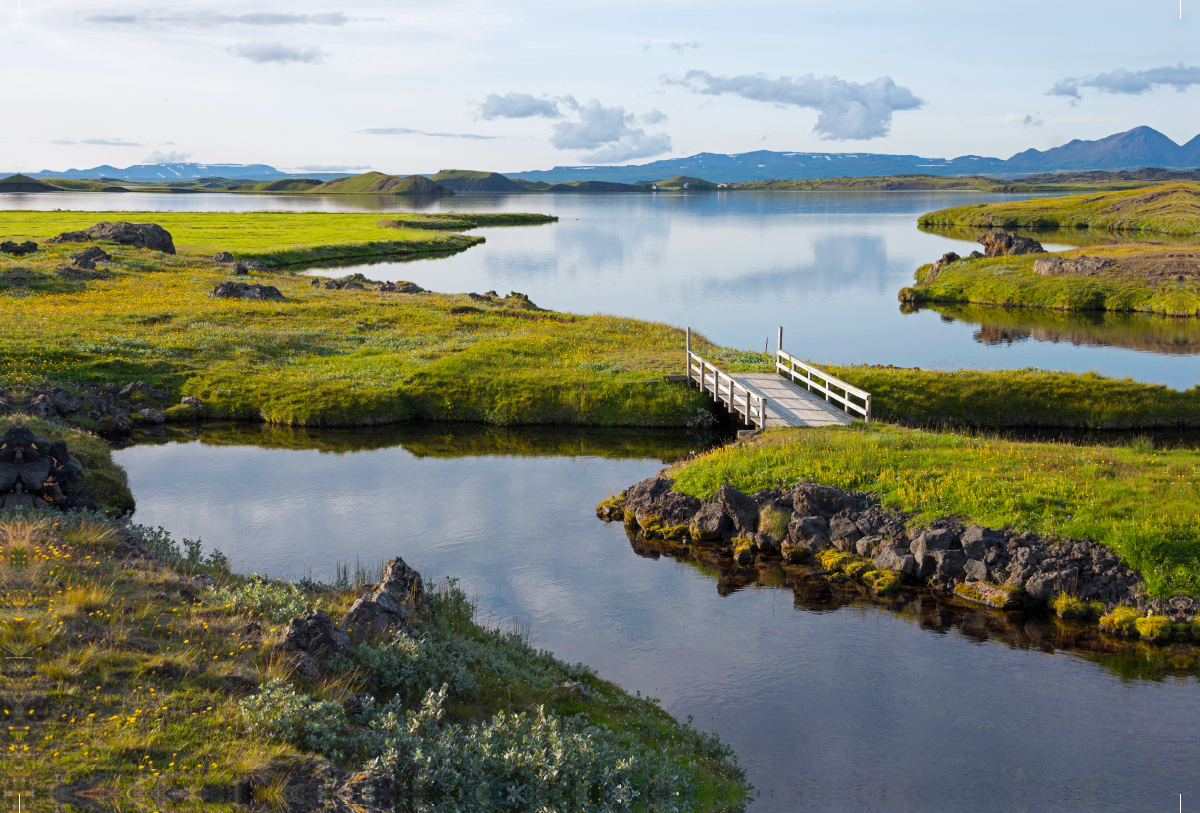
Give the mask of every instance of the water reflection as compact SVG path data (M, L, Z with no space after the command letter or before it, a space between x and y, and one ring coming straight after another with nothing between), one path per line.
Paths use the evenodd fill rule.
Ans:
M774 567L738 573L697 561L681 562L631 547L620 525L604 525L593 512L600 500L649 475L693 444L686 436L619 434L574 429L560 437L546 430L462 430L455 426L357 433L204 426L200 438L118 450L138 503L136 520L223 548L241 570L330 578L336 562L401 555L431 576L456 575L487 617L519 617L537 631L536 643L569 661L585 661L626 688L656 697L680 720L688 716L733 744L759 793L750 811L840 810L1121 811L1167 804L1166 793L1199 794L1196 679L1177 662L1154 674L1140 664L1138 651L1113 654L1084 650L1073 630L1060 631L1052 620L1005 623L1002 617L915 595L893 607L823 591L815 581ZM1077 656L1048 655L1070 646Z
M1071 229L1004 229L1004 231L1014 231L1019 235L1037 240L1049 250L1071 247L1086 247L1128 244L1161 245L1195 245L1196 235L1176 235L1145 233L1128 231L1114 232ZM967 226L919 225L920 230L926 233L961 241L976 242L979 236L994 229Z
M1029 341L1067 344L1092 347L1120 347L1161 354L1190 355L1200 353L1200 319L1171 317L1149 314L1102 312L1065 313L1047 309L1026 309L965 305L931 305L928 309L938 313L947 321L957 321L977 327L972 337L975 341L989 346L1006 345Z

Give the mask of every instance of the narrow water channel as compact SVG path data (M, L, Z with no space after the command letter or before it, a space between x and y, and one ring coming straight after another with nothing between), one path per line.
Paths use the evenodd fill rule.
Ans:
M502 430L428 425L385 430L308 432L253 428L206 427L198 437L135 445L116 454L128 471L138 506L135 520L222 548L239 571L330 579L338 562L372 562L398 554L430 576L457 576L484 616L530 623L539 645L570 661L584 661L628 689L660 698L665 708L733 743L758 792L751 811L1114 811L1167 810L1200 797L1199 688L1193 660L1145 647L1114 656L1063 648L1072 632L1046 619L992 616L922 599L897 608L806 598L769 573L737 580L708 568L634 551L621 526L601 523L593 515L596 502L649 475L703 442L685 435L583 430Z

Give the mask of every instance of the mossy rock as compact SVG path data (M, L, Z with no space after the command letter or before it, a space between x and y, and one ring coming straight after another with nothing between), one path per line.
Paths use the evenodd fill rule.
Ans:
M1076 619L1089 618L1099 614L1095 611L1097 603L1089 603L1072 596L1062 594L1055 598L1051 605L1060 619ZM1100 604L1101 613L1103 608Z
M869 560L864 561L855 561L842 565L842 571L851 577L861 579L864 574L875 570L873 563Z
M1143 640L1152 641L1160 641L1169 639L1173 632L1173 623L1165 616L1151 616L1136 619L1135 626L1138 634Z
M681 524L675 524L677 525L665 526L661 532L664 539L671 540L682 540L688 537L689 533L689 529L687 525Z
M721 533L703 530L693 525L689 529L689 534L694 542L719 542L722 538Z
M841 570L842 566L856 558L852 555L834 548L829 548L818 553L817 557L823 567L828 570L836 571Z
M163 414L166 420L170 422L185 422L198 420L200 417L192 406L187 404L177 404L163 410Z
M954 591L956 595L968 601L996 609L1008 609L1015 605L1021 597L1021 589L1005 585L998 585L987 582L964 582L955 586Z
M1117 607L1109 614L1102 616L1099 620L1099 626L1102 631L1110 634L1131 637L1138 635L1137 622L1141 617L1137 610L1129 607Z
M884 571L876 571L881 574L873 578L872 589L874 594L880 596L890 595L895 593L901 589L902 583L902 575L899 571L889 570Z

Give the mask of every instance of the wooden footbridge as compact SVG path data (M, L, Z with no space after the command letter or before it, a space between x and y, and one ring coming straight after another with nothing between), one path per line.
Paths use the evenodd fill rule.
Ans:
M773 427L845 425L857 420L871 421L871 394L828 374L782 350L782 327L779 327L774 373L728 373L692 351L690 327L686 333L686 379L689 385L698 387L741 418L747 424L760 429Z

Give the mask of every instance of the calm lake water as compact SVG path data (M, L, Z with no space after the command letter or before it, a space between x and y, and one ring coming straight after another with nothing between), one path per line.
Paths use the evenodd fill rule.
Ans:
M280 429L205 427L200 441L135 446L117 452L139 503L135 520L222 548L241 572L331 578L337 562L373 562L398 554L430 576L456 575L484 618L528 621L538 644L569 661L584 661L628 689L656 697L680 720L690 716L734 745L759 794L751 811L1165 811L1200 794L1199 688L1193 670L1147 668L1145 656L1104 657L1057 651L1065 633L1049 619L1026 619L1007 625L985 612L967 613L927 600L895 610L798 596L774 573L745 586L708 568L636 553L620 525L604 525L593 516L595 504L697 446L687 435L575 430L504 430L426 425L388 430L300 432Z
M718 343L758 350L783 325L785 348L819 363L869 363L928 368L1042 368L1083 372L1089 370L1187 389L1200 381L1200 321L1055 313L984 308L961 308L902 313L896 296L918 266L952 250L964 255L979 247L967 240L921 232L915 222L921 213L950 206L1016 197L950 192L838 193L732 193L585 195L469 195L423 200L373 196L261 196L226 194L53 194L0 196L2 208L117 210L474 211L534 211L559 215L561 222L542 226L480 229L489 242L450 258L349 267L322 273L339 275L356 271L375 279L409 279L428 289L450 292L520 290L543 307L584 313L603 312L690 326Z

